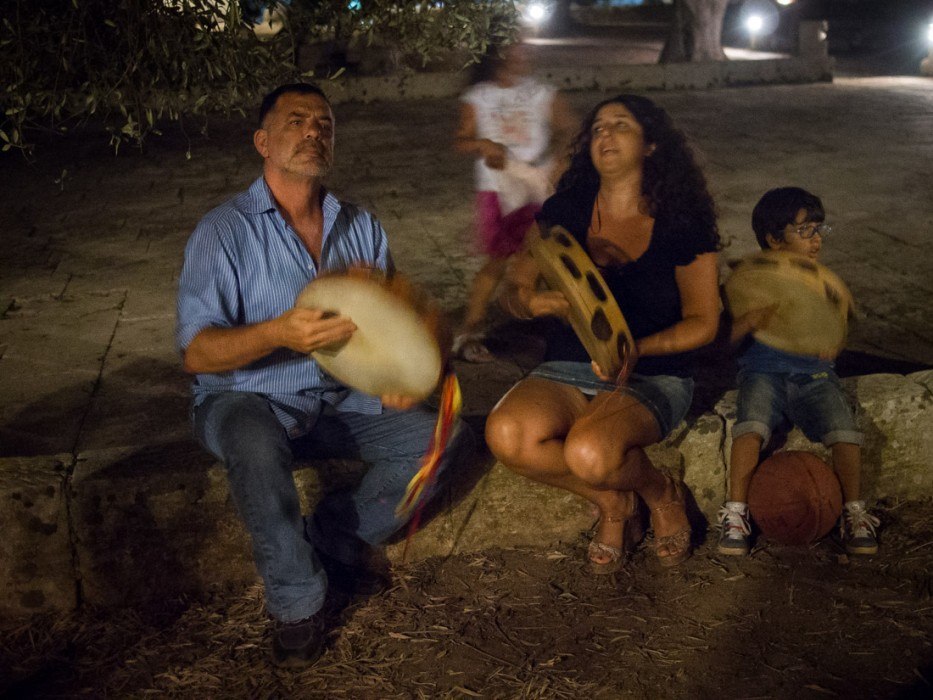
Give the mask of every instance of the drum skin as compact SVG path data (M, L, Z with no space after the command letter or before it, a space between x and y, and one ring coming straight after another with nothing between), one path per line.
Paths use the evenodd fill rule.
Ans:
M751 517L766 538L785 545L804 545L814 542L829 533L840 517L842 510L842 495L839 481L830 466L816 455L805 451L781 451L772 455L757 468L749 485L748 502Z
M744 259L738 264L724 286L731 316L736 319L748 312L777 304L777 308L764 327L753 332L753 336L761 343L782 351L807 356L835 356L844 346L848 329L848 322L854 311L852 296L843 281L827 268L808 257L782 251L765 251Z
M590 356L606 374L623 382L632 369L635 357L635 342L625 319L602 276L582 247L570 233L560 226L548 228L542 226L539 236L532 238L530 251L547 285L552 289L561 291L570 303L570 323Z
M421 400L430 395L438 385L445 358L440 348L446 347L446 330L439 311L399 276L389 280L378 273L355 271L349 274L333 274L321 276L307 285L296 300L296 307L321 309L327 312L350 318L358 328L349 340L337 347L315 350L310 355L324 370L343 383L362 392L376 396L399 395Z

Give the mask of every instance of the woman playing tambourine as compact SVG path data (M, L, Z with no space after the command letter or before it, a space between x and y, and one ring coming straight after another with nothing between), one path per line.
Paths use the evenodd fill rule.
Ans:
M563 226L578 240L601 271L636 340L638 360L633 374L620 385L591 362L580 342L565 322L570 306L560 291L538 291L539 270L529 254L518 256L510 268L500 299L504 308L517 317L557 316L550 330L546 361L508 392L489 416L485 435L491 450L507 467L527 477L583 496L599 509L600 519L587 555L594 573L610 573L619 567L627 550L641 537L638 497L647 503L655 536L655 551L662 566L674 566L690 556L691 540L681 484L653 467L643 448L661 440L685 417L693 395L693 352L716 336L719 314L717 254L720 244L712 198L682 133L675 129L667 113L645 97L621 95L598 104L586 119L575 143L571 165L558 184L557 193L546 201L538 219L540 226Z

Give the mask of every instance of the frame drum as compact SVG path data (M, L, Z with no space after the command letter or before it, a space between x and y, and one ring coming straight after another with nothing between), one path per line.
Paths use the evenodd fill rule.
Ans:
M437 309L416 297L411 286L397 276L388 281L383 275L352 271L344 275L324 275L310 282L296 299L296 307L323 309L329 313L350 318L358 327L349 340L337 347L315 350L310 355L327 372L343 383L362 392L376 396L401 395L421 400L431 394L439 383L444 359L439 344L441 317Z
M849 317L855 312L851 294L841 279L824 266L805 256L783 251L764 251L743 260L738 264L724 285L731 315L736 318L750 311L777 304L777 308L764 327L753 332L753 336L762 343L785 352L813 356L835 355L843 348L847 334Z

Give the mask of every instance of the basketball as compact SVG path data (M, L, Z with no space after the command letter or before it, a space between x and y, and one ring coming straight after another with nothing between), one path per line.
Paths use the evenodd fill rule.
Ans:
M840 517L842 510L842 496L840 484L831 467L824 461L812 453L803 451L784 451L776 453L764 461L754 473L749 487L748 502L751 517L766 538L782 544L799 545L812 543L829 533Z

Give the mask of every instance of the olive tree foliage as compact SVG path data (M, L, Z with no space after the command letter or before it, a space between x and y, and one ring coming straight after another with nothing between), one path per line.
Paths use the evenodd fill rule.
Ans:
M114 150L127 143L141 146L144 140L169 124L183 125L192 120L204 125L210 116L240 114L253 109L260 96L280 82L313 78L319 81L328 77L302 71L297 60L303 44L340 36L390 44L403 55L418 57L422 63L453 49L465 50L468 56L478 57L490 41L501 41L515 35L515 12L512 0L360 0L293 0L285 16L284 28L270 38L260 39L235 0L6 0L0 31L0 149L31 153L39 133L63 133L93 124L105 127Z
M726 57L722 47L722 32L724 16L730 0L674 0L674 16L669 35L659 60L662 63L676 62L724 60Z
M452 49L465 50L474 60L484 53L488 45L512 41L518 35L518 16L514 0L356 0L294 0L284 3L273 0L251 0L255 5L283 12L286 26L293 35L296 52L292 59L297 66L305 65L300 52L316 43L328 43L337 53L350 47L379 49L391 53L395 68L422 67Z

